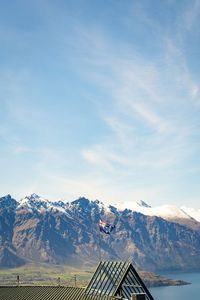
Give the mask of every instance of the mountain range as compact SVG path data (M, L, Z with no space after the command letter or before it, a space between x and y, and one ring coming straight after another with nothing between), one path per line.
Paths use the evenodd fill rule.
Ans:
M34 194L17 201L9 195L0 198L0 267L15 267L31 262L55 264L66 264L74 266L91 265L100 259L125 260L131 260L141 270L157 271L164 270L200 270L200 210L183 207L169 206L169 205L153 208L143 201L132 203L131 207L117 207L105 204L97 200L91 201L85 198L80 198L71 202L60 201L52 202ZM100 219L116 225L110 236L99 232L98 223Z

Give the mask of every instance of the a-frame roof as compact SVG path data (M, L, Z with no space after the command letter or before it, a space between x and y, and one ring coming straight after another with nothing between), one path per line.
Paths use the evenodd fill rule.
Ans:
M98 266L96 271L93 276L85 291L85 295L107 295L115 297L119 296L125 299L130 299L132 294L142 293L146 294L146 300L153 300L153 298L140 277L131 263L123 262L116 262L108 261L106 262L100 262Z
M0 299L3 300L110 300L117 299L107 295L97 296L90 295L86 295L84 292L84 288L67 287L59 286L0 286Z

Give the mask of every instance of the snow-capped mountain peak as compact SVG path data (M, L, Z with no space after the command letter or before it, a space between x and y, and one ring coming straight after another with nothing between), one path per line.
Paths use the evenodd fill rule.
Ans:
M148 216L155 216L160 217L167 220L174 220L178 219L195 220L199 222L200 222L200 210L196 210L192 208L183 207L179 207L174 205L164 205L153 207L152 207L143 201L141 200L137 202L125 202L118 206L120 210L129 209L133 211L141 213Z
M183 206L181 207L182 211L183 211L192 218L199 222L200 222L200 209L195 209L190 207L190 208Z
M46 211L56 211L67 214L69 216L73 215L73 212L77 210L86 211L92 209L96 209L100 212L107 214L113 213L117 213L126 209L143 214L149 216L155 216L160 217L167 220L180 220L195 221L200 222L200 211L193 208L183 207L185 206L180 207L173 205L165 205L153 207L148 204L142 200L135 202L124 202L116 206L112 206L102 202L98 200L92 201L87 199L83 197L71 202L60 201L52 202L34 193L30 195L23 198L18 202L16 202L17 209L23 208L31 212L36 211L34 212L42 213ZM2 198L1 204L2 206L4 202L8 203L14 201L9 195Z
M19 204L18 209L24 207L22 208L27 208L29 210L35 210L40 211L44 209L46 210L47 209L52 205L50 201L41 197L38 195L34 193L29 196L26 196L19 201Z
M149 209L149 214L147 215L153 215L164 218L165 219L177 219L175 218L182 219L190 219L191 217L180 208L174 205L164 205L155 207Z
M41 202L50 202L49 200L45 199L42 197L34 193L33 194L25 196L25 197L20 200L20 202L36 202L34 203Z
M150 208L152 207L145 202L146 201L141 200L136 202L138 203L137 204L142 207Z
M41 197L35 193L33 193L29 196L24 197L27 198L34 199L37 200L35 199L40 199Z

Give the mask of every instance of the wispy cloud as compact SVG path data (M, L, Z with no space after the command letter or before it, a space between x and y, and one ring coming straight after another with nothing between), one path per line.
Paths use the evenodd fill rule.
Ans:
M62 10L56 3L40 3L36 1L32 6L40 21L41 27L34 27L34 33L26 32L26 45L30 52L30 58L34 57L38 65L33 63L28 66L27 59L21 58L21 64L16 60L16 68L6 68L0 72L1 114L0 134L3 146L7 145L6 151L18 161L17 169L23 157L31 156L31 163L24 159L23 174L27 174L25 166L27 162L33 175L26 182L27 187L41 193L46 189L53 195L61 194L73 197L82 195L120 201L123 197L130 199L143 197L152 199L163 196L170 189L174 190L174 182L196 166L193 160L200 149L198 141L200 137L199 131L200 89L198 76L193 73L185 46L188 38L193 33L193 29L197 27L200 1L194 0L188 4L184 3L178 14L164 20L142 2L135 5L130 1L123 5L123 13L113 1L111 11L117 14L113 19L105 12L95 21L81 5L64 5ZM23 45L23 36L10 32L9 42L17 40ZM115 23L110 27L111 18ZM174 1L168 1L172 7ZM159 7L164 11L165 5ZM42 65L42 70L37 66Z
M162 37L163 52L160 56L150 61L135 50L133 45L117 48L116 41L103 34L90 29L82 27L80 32L76 33L76 42L81 38L81 47L76 58L81 69L80 74L91 84L98 87L102 96L97 97L96 103L102 118L109 130L105 136L100 142L89 145L81 150L81 154L87 163L94 166L96 171L100 177L117 175L121 172L124 179L128 176L132 176L132 180L136 179L138 173L149 174L153 170L154 176L163 176L163 172L169 176L176 178L181 174L178 170L184 166L184 162L190 159L199 146L193 140L194 135L198 134L198 110L197 106L199 95L199 86L189 70L187 59L179 44L175 42L175 38L168 35ZM148 183L148 178L144 174L144 182ZM108 105L111 109L107 110Z

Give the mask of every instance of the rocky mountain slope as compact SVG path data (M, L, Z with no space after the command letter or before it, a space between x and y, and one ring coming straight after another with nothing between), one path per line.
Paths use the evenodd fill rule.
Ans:
M85 264L93 264L101 255L101 259L125 259L133 260L138 268L148 270L174 270L179 269L196 270L200 268L200 233L197 228L155 216L150 216L128 209L121 209L111 206L106 206L97 200L93 201L83 198L67 203L61 201L55 202L51 202L34 194L24 198L18 202L9 195L4 197L0 198L0 266L5 267L18 266L28 262L43 262L53 264L67 264L77 266ZM98 223L100 219L113 223L117 226L110 236L99 232ZM145 203L139 203L144 207L149 208ZM199 224L199 221L192 219Z

